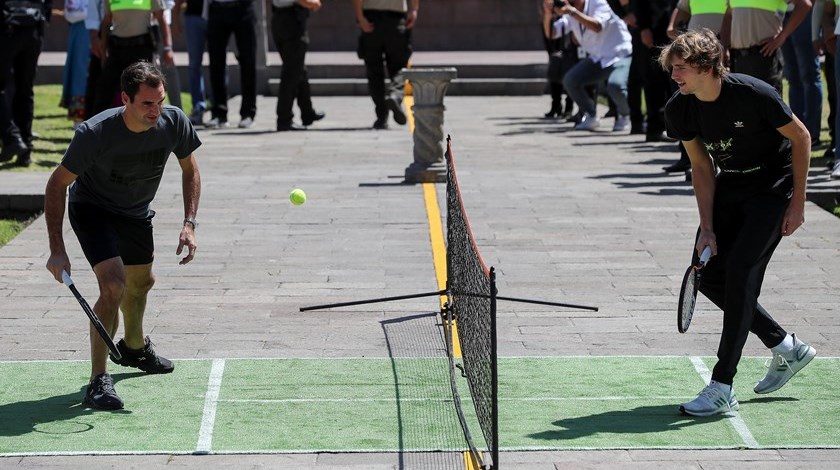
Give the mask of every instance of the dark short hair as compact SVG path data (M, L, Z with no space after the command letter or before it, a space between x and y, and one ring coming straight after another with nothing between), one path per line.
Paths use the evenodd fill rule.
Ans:
M130 65L123 70L120 80L121 86L121 90L127 94L132 103L134 99L142 83L149 87L156 88L162 84L165 88L165 78L158 66L146 61L139 61Z
M724 50L723 46L714 33L706 27L698 30L691 30L681 34L671 43L662 49L658 61L664 70L670 71L672 67L671 63L674 57L678 57L682 59L689 65L696 68L700 71L706 71L711 70L713 75L717 77L725 77L728 71L724 64Z

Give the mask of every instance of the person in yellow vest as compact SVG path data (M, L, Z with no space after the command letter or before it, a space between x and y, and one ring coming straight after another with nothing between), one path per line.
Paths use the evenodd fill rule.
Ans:
M679 0L673 11L667 31L668 36L673 40L679 35L678 25L682 24L688 21L687 30L698 30L704 28L709 29L719 36L727 6L727 0Z
M119 81L123 70L130 65L141 60L153 63L156 48L155 37L151 30L152 18L156 19L160 29L160 37L163 42L163 51L162 62L167 65L173 65L172 39L168 22L164 18L165 0L105 0L105 13L101 25L101 36L105 45L104 49L106 53L96 95L96 103L94 107L94 114L119 105L116 100L119 89Z
M412 32L417 20L420 0L351 0L360 33L356 55L365 62L369 94L374 104L376 117L372 127L376 129L387 129L389 112L397 124L405 126L407 119L402 103L405 91L405 81L400 71L407 66L412 52ZM386 70L389 82L386 87Z
M731 72L746 74L764 80L782 93L783 65L781 46L805 19L812 5L811 0L728 0L729 6L725 15L721 32L721 42L728 48ZM784 22L785 13L788 9L788 3L793 5L788 21Z

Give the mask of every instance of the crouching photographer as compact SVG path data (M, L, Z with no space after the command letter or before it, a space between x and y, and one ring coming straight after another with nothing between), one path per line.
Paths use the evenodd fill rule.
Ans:
M612 131L623 131L629 128L629 106L627 100L627 87L632 51L632 39L626 25L613 11L606 0L544 0L543 28L546 35L569 29L587 57L581 60L565 74L563 84L568 93L584 113L583 119L574 127L579 130L594 130L600 126L596 111L596 103L584 89L589 86L598 85L606 81L606 92L616 105L617 115ZM559 17L552 26L551 22L552 12Z

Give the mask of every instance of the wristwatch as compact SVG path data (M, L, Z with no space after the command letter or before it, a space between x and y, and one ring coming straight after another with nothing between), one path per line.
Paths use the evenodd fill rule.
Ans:
M193 217L186 217L183 222L185 226L187 224L193 225L192 226L193 230L195 230L197 226L197 223L195 218Z

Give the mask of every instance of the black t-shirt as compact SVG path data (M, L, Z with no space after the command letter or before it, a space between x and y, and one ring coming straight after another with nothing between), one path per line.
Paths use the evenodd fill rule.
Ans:
M668 102L665 109L667 131L670 136L686 142L698 136L720 170L719 179L755 181L760 177L774 188L787 188L791 183L791 143L776 130L792 122L792 112L773 87L758 79L744 74L730 73L723 80L720 96L713 102L702 102L693 95L684 95L678 92Z
M109 109L84 122L77 130L62 160L62 165L78 176L69 191L69 201L93 204L115 213L136 218L148 217L151 202L157 192L167 160L173 152L178 159L186 158L202 145L190 121L179 108L165 105L156 127L141 133L132 132L127 127L122 115L123 107Z

